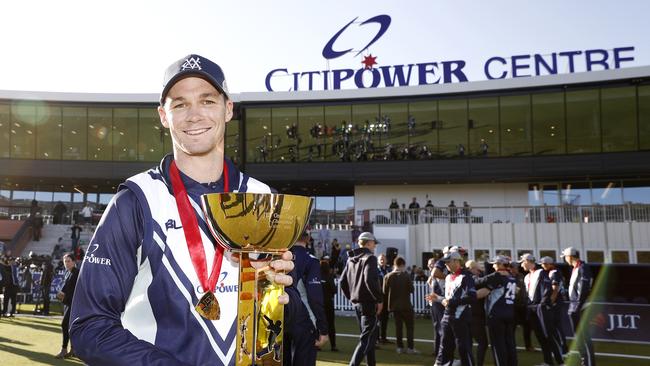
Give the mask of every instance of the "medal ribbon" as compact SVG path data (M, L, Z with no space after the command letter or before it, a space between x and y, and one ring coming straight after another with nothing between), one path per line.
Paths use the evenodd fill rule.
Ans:
M193 266L205 293L213 291L219 276L221 268L224 250L222 246L217 245L213 262L212 271L208 278L206 257L195 212L190 203L185 186L182 181L177 167L174 160L170 165L170 174L174 195ZM224 161L222 174L224 185L223 191L227 193L229 189L228 167L226 162Z

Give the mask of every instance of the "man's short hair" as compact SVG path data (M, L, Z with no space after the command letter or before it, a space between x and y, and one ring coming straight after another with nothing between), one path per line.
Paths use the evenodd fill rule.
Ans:
M69 252L67 253L63 255L63 257L64 261L66 257L70 258L73 261L75 261L75 258L73 253L71 252Z
M397 256L394 260L394 266L396 267L400 267L405 265L406 263L404 258L400 256Z

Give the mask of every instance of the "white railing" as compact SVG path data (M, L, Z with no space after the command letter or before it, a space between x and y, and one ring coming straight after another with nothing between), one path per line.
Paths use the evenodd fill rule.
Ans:
M368 219L375 224L409 224L432 223L565 223L619 222L650 222L650 205L642 204L625 204L623 205L601 205L579 206L570 205L552 206L511 206L489 207L440 207L413 209L379 209L361 210L368 211Z
M428 306L424 298L429 291L428 286L425 281L414 281L414 291L411 295L411 302L416 313L425 314L429 312ZM334 310L348 312L355 311L352 303L345 297L339 285L339 280L336 278L335 283L337 287L337 293L334 298Z

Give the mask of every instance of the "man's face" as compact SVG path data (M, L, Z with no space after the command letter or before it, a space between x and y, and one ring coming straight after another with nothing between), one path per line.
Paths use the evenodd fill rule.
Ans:
M69 271L75 266L75 262L68 256L64 257L64 262L65 268Z
M554 265L545 263L541 265L542 267L545 271L549 271L553 269L553 266Z
M460 261L458 260L450 260L446 262L445 261L445 266L446 266L449 272L453 273L457 271L460 267Z
M379 263L380 266L384 266L386 263L386 256L382 254L383 255L380 255L378 259Z
M567 264L572 265L571 261L571 257L569 256L564 256L564 259Z
M223 146L225 130L225 124L232 118L233 104L230 100L224 101L224 98L214 86L205 80L197 77L187 77L175 83L169 91L167 95L163 106L158 108L159 115L163 126L170 129L175 155L196 156L202 156L219 151L223 152Z
M376 242L372 240L368 240L370 241L366 242L365 247L366 248L373 252L375 252L374 251L376 247Z
M525 271L529 271L535 268L535 264L533 262L526 260L524 260L521 264L522 269Z

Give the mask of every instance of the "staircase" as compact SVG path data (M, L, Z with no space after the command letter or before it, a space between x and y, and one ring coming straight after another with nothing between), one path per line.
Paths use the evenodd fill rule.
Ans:
M59 225L49 224L42 228L40 241L33 241L29 242L23 251L23 254L26 255L31 252L38 255L51 255L55 246L58 242L58 238L62 238L62 244L66 251L70 251L72 246L71 233L71 225ZM94 226L82 227L83 229L80 234L79 245L86 246L89 242L93 234L96 227Z

